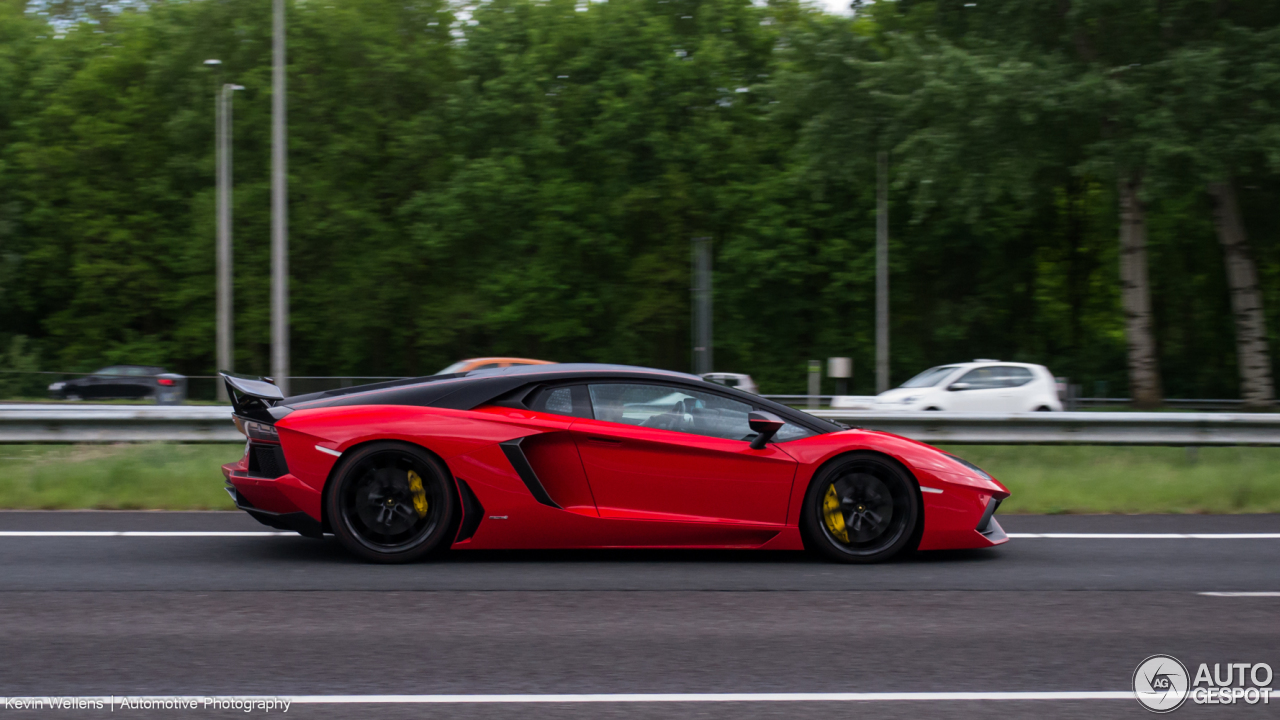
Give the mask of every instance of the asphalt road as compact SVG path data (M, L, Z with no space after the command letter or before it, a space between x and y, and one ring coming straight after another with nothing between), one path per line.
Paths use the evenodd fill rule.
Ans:
M988 551L926 553L901 562L869 567L835 566L794 553L648 552L457 553L437 562L394 568L355 563L333 542L290 537L22 537L0 534L0 695L682 693L1125 691L1140 660L1155 653L1171 653L1194 671L1199 663L1266 662L1280 672L1280 597L1205 596L1202 592L1280 592L1280 539L1020 539ZM1148 717L1135 700L1099 700L535 704L531 705L294 705L288 716L339 718L657 717L774 718L830 715L880 717ZM1001 520L1009 533L1280 533L1280 515L1263 516L1006 516ZM260 531L250 518L224 513L0 513L0 531ZM1280 711L1279 697L1269 706L1183 706L1176 717L1262 717ZM243 716L245 712L129 711L145 717ZM0 710L16 717L89 717L111 713Z

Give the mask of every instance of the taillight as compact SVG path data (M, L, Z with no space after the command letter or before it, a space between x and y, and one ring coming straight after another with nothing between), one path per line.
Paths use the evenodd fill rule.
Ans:
M162 378L157 379L158 384L162 386L171 386L175 385L175 380L168 378Z
M238 430L244 434L250 439L275 443L279 442L278 432L274 426L267 424L244 419L237 416L233 416L233 420Z

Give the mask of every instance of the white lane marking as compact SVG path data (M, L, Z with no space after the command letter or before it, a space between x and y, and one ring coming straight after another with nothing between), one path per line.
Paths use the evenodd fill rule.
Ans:
M294 535L298 533L275 531L121 531L119 535L125 537L259 537Z
M270 531L0 531L0 537L261 537L295 535L297 533Z
M0 531L0 536L7 537L37 537L46 536L69 537L97 537L114 536L119 535L119 531Z
M322 452L336 457L340 457L343 453L339 451L317 445L315 445L315 449Z
M1079 539L1280 539L1280 533L1007 533L1008 537L1013 538Z
M1219 591L1215 592L1199 592L1198 595L1213 597L1280 597L1280 592L1264 591L1259 592L1245 591L1239 591L1235 592L1227 591Z
M0 537L250 537L291 536L297 533L284 531L69 531L2 530ZM1162 533L1141 534L1135 533L1008 533L1009 538L1075 539L1280 539L1280 533L1228 533L1210 534L1206 533L1188 534Z
M928 487L920 486L920 490L925 493L929 493L942 494L944 490Z
M152 701L177 700L192 702L241 700L286 700L292 704L497 704L554 703L597 703L818 702L953 701L973 700L982 701L1089 700L1133 700L1133 691L1071 691L1031 692L856 692L834 693L674 693L447 695L289 695L272 696L250 695L228 696L61 696L54 699L90 702ZM18 702L49 701L49 696L0 697L0 704L12 701Z
M737 702L813 702L999 700L1133 700L1132 691L1116 692L923 692L879 693L874 692L830 693L689 693L518 695L370 695L340 696L336 695L292 696L291 701L301 704L350 704L383 703L445 704L466 703L624 703Z

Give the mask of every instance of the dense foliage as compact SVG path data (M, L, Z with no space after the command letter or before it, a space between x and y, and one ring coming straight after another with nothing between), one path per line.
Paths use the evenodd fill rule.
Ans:
M1166 396L1239 397L1236 324L1208 186L1227 180L1238 195L1274 353L1280 305L1280 10L1263 0L1064 0L1058 3L878 1L843 19L783 0L758 5L745 0L494 0L466 7L437 0L306 0L289 6L289 180L293 371L300 375L423 375L463 357L496 354L690 368L690 239L714 238L716 369L754 374L765 392L801 392L806 361L841 354L855 358L854 392L873 390L875 153L891 155L892 377L897 382L932 364L983 357L1041 362L1094 393L1127 393L1126 332L1119 276L1118 180L1139 176L1147 220L1152 328ZM269 344L270 3L244 0L164 0L109 10L84 2L35 4L0 0L0 367L84 370L112 362L159 364L193 375L214 371L214 88L222 81L246 86L234 99L236 370L267 373Z

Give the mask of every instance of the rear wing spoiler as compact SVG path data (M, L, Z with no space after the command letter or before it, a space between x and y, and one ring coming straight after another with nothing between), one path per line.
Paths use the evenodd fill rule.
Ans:
M284 398L280 388L265 379L254 380L236 377L220 372L226 386L235 414L243 417L260 420L269 423L273 423L279 418L269 411Z

